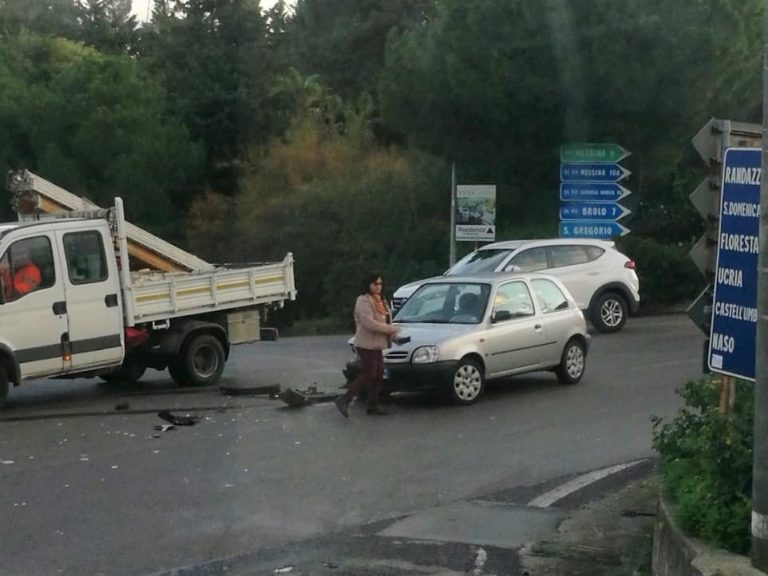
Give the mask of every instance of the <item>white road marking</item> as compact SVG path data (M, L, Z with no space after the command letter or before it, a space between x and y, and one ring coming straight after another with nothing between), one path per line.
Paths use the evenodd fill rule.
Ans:
M527 505L531 507L546 508L573 493L597 481L637 465L646 461L648 459L642 459L635 461L609 467L591 472L578 477L552 490L541 495L530 501Z

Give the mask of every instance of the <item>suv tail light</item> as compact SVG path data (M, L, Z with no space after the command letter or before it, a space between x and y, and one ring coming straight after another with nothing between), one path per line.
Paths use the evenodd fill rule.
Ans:
M625 262L624 266L625 268L633 270L637 270L637 266L635 261L633 260L629 260Z

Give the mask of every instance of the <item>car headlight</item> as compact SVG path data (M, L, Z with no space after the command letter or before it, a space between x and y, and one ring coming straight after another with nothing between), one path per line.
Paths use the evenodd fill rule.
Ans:
M439 350L437 346L425 346L416 349L413 354L412 361L414 364L433 363L437 361L439 356Z

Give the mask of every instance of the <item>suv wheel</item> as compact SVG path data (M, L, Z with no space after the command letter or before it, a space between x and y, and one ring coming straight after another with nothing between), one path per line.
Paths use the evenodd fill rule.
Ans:
M592 323L597 330L604 333L610 333L620 331L626 322L628 314L628 307L624 297L615 292L608 292L603 294L594 302L590 315Z

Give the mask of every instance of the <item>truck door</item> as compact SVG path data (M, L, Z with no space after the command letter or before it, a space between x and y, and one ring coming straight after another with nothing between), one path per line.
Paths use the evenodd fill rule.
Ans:
M108 229L102 227L93 229L57 232L60 257L64 265L63 280L67 303L69 341L71 349L71 371L119 364L123 357L123 333L122 310L116 261L113 255Z
M63 280L57 252L53 249L56 239L52 232L36 234L32 231L29 236L11 242L0 257L0 275L3 297L0 302L0 340L12 349L20 365L22 378L39 377L58 374L64 369L64 349L63 344L68 328Z

